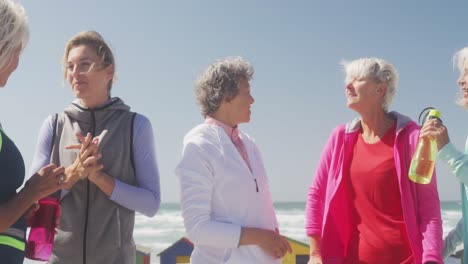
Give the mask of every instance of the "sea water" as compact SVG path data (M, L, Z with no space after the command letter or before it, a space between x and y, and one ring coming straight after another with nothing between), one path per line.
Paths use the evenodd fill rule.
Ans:
M181 213L179 204L173 203L167 203L161 205L160 209L155 217L151 218L138 214L136 216L136 222L134 234L135 243L151 248L152 252L151 259L151 263L159 263L159 258L157 255L185 235ZM283 235L308 244L308 238L305 233L305 202L277 202L275 206L280 227L280 231ZM448 232L455 227L462 214L461 211L461 203L457 201L444 201L440 203L443 222L443 232L445 237ZM25 260L24 264L36 264L40 262L29 260ZM448 263L460 263L451 259Z

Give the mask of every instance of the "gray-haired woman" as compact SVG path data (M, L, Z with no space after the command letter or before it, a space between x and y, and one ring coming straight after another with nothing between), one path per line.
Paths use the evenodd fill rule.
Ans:
M33 215L34 211L38 209L36 201L57 191L61 186L61 177L65 168L51 164L41 168L31 177L22 190L17 193L16 191L22 184L26 173L22 156L15 144L0 127L0 164L2 179L0 186L0 262L12 264L23 263L25 246L26 218ZM0 87L4 87L12 73L16 70L21 52L27 43L29 34L26 15L23 7L8 0L1 0L0 5Z
M360 116L346 125L341 125L334 129L323 151L310 187L306 208L306 231L310 239L310 257L309 264L334 263L354 263L405 264L414 263L418 264L441 263L442 226L435 174L430 184L425 185L412 182L408 177L410 161L418 140L419 130L417 124L404 115L388 110L396 91L398 76L393 65L380 58L362 58L343 64L346 73L345 92L348 107Z
M439 151L438 156L441 160L447 163L460 182L460 186L462 205L462 210L463 216L460 220L455 229L450 231L444 241L444 248L443 255L446 259L455 251L457 246L461 244L465 244L464 257L465 262L468 258L468 251L466 248L468 241L468 233L463 230L468 230L468 197L467 193L468 175L468 137L466 142L464 151L458 150L450 140L448 133L448 129L438 120L434 119L429 119L424 125L421 130L421 137L432 137L436 140ZM457 81L459 88L459 96L456 103L463 108L468 109L468 46L456 52L454 56L454 61L458 68L460 75Z
M175 171L180 179L182 215L187 233L194 244L194 250L191 257L191 263L197 264L226 263L280 263L282 258L291 248L286 239L279 234L277 221L265 171L259 151L252 138L238 129L238 124L250 121L250 106L254 103L249 82L253 75L253 67L240 57L230 57L218 61L210 65L197 81L195 91L198 104L205 119L204 123L193 128L184 138L183 156Z

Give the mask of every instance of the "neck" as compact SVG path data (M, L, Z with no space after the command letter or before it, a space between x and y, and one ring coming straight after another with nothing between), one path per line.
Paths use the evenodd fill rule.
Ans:
M90 109L94 109L99 107L103 105L110 97L107 94L106 96L102 96L86 98L80 98L80 104L84 107Z
M210 115L213 118L233 128L237 126L239 124L237 124L231 120L227 114L223 113L223 111L218 110L218 111Z
M394 121L393 119L389 117L388 113L382 110L379 111L369 112L365 114L361 114L361 119L362 135L365 142L370 143L374 143L380 140L385 134L389 128L393 125Z

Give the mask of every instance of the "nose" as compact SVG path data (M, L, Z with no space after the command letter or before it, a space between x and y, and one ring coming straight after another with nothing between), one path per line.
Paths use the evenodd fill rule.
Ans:
M255 100L252 95L250 95L251 103L249 104L253 104L255 101Z
M71 74L73 76L79 76L81 73L78 68L79 67L74 66L76 67L73 67L73 71L72 69Z
M81 75L82 73L80 69L79 65L74 65L72 66L70 65L67 70L69 75L73 77Z

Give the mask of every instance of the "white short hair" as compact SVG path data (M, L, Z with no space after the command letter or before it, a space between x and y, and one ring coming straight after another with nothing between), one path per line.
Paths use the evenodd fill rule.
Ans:
M397 86L398 80L398 74L395 69L393 65L380 58L361 58L349 62L347 61L342 61L340 64L344 67L345 75L346 73L345 84L355 78L369 78L373 79L378 82L387 84L387 88L382 105L383 111L388 111L389 106L393 99L396 93Z
M27 44L29 37L29 31L27 17L24 8L19 4L15 3L10 0L0 0L0 69L6 66L6 65L10 60L11 56L16 49L19 48L23 49Z
M468 67L468 47L465 47L455 53L453 57L454 66L456 65L460 73L464 73L465 69L467 69Z
M468 71L468 47L465 47L458 51L454 54L453 59L454 67L455 65L458 69L460 73L460 75L464 74L467 69ZM468 106L463 99L463 94L459 93L457 98L456 103L468 110Z

